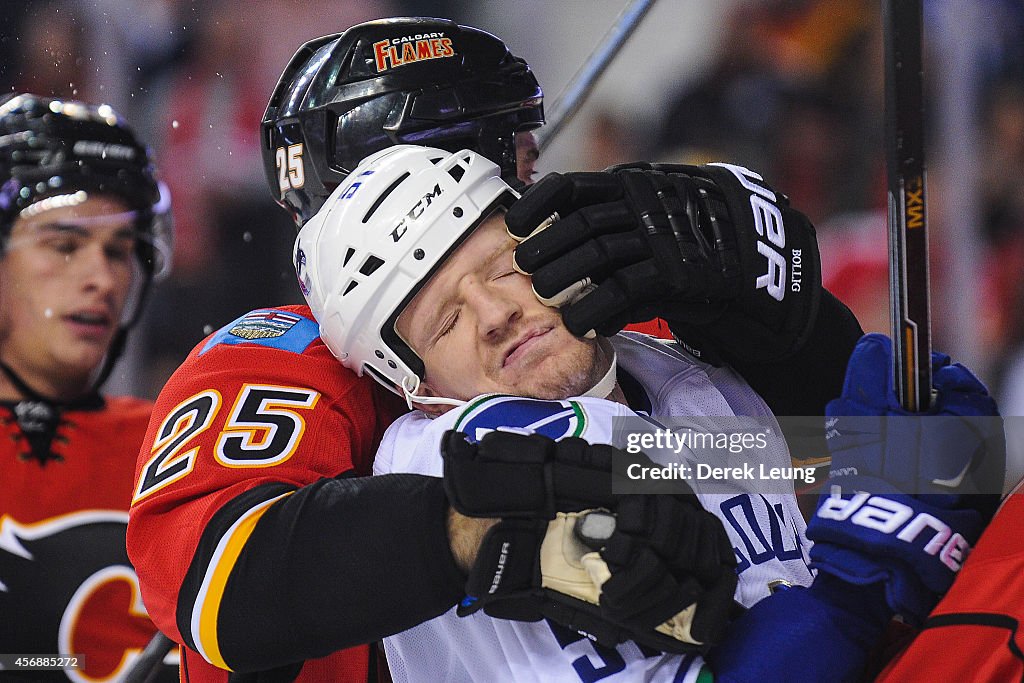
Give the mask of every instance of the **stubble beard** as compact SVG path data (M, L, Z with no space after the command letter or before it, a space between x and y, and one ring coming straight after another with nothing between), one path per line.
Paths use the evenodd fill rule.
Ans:
M527 397L548 400L558 400L581 396L595 386L607 370L609 360L597 343L585 343L579 352L568 359L555 359L557 371L545 377L539 377L532 387L526 387L516 393ZM541 373L550 369L544 368Z

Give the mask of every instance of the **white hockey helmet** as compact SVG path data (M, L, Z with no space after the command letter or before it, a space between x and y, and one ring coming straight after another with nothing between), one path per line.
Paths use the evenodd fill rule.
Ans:
M422 361L396 332L395 324L400 313L443 262L498 207L508 207L519 195L501 179L501 167L469 149L452 153L440 149L402 144L378 152L364 159L298 233L294 251L294 264L301 289L320 327L321 339L343 364L360 375L367 371L388 388L403 395L411 405L426 370ZM426 401L417 396L416 401L456 403L451 400Z

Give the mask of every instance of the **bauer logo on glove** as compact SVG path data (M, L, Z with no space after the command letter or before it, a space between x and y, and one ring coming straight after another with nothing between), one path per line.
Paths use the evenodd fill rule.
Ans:
M921 623L951 583L997 507L1005 460L1002 428L996 405L982 383L968 370L940 352L932 355L935 400L928 414L910 414L901 407L895 395L891 343L885 335L871 334L860 339L850 360L841 396L827 405L828 446L833 459L828 494L821 496L816 514L808 524L807 537L816 542L810 551L813 567L855 585L883 584L889 608L915 623Z

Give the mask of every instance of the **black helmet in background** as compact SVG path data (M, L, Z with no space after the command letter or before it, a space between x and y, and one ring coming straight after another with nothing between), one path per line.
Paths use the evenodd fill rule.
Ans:
M169 273L173 246L173 226L169 193L159 179L148 150L125 121L108 105L100 105L23 93L0 98L0 257L4 253L15 221L30 212L79 203L93 193L118 197L132 210L135 232L135 253L141 276L135 283L118 330L94 383L96 388L105 380L123 348L128 330L137 321L152 283Z
M507 181L516 181L515 133L536 128L543 124L543 93L527 62L511 54L505 44L492 34L443 19L397 18L367 22L306 43L297 51L279 81L263 118L261 141L264 166L273 195L300 226L320 208L331 192L365 156L395 144L422 144L449 150L472 149L499 164Z
M79 191L102 193L119 197L136 213L137 257L146 281L161 277L169 271L173 241L169 194L157 178L148 150L131 128L108 104L94 105L72 100L45 97L24 93L0 98L0 249L6 241L19 214L30 206L42 201L59 202L61 197Z

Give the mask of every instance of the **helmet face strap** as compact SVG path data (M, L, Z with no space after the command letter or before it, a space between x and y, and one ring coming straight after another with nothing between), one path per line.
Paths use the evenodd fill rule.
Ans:
M406 378L403 378L401 387L403 396L406 400L407 406L411 409L415 408L414 404L417 403L424 405L448 405L457 407L465 405L468 401L441 397L416 395L421 383L418 377L413 377L410 383L413 386L407 386Z

